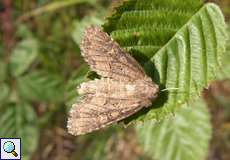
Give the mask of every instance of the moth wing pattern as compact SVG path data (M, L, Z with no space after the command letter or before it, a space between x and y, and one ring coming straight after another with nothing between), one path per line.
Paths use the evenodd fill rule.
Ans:
M72 134L73 135L80 135L84 134L100 129L109 125L114 122L116 122L129 116L135 113L142 108L140 107L141 99L125 99L123 100L110 98L108 97L97 97L94 95L87 95L82 99L80 103L77 103L73 105L69 115L68 123L67 128L68 126L68 132Z
M97 79L86 82L84 82L80 85L78 89L78 93L82 95L93 94L96 96L101 96L114 98L121 99L144 98L143 99L147 98L141 93L143 89L144 90L147 90L148 88L141 86L138 83L118 81L108 78L100 78L102 79Z
M156 98L159 90L158 85L152 82L151 78L146 75L143 69L133 57L122 50L118 43L112 40L108 34L102 31L97 27L90 26L86 29L84 38L81 47L82 54L86 62L90 65L91 69L95 71L102 76L102 78L80 84L79 93L85 95L79 102L73 105L70 111L67 126L69 133L76 135L85 134L104 127L110 124L121 120L135 113L145 106L146 107L152 105L152 100Z
M137 79L141 79L145 77L145 73L143 69L133 57L125 52L119 45L117 42L113 41L111 37L106 33L102 31L97 27L91 26L86 29L84 38L81 45L81 51L82 55L87 63L90 65L91 69L95 71L102 76L105 77L111 78L116 80L129 81L133 81Z

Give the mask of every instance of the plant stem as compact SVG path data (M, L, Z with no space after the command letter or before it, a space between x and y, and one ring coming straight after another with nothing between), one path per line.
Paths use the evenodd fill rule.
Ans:
M21 22L19 21L24 21L32 17L38 16L45 13L54 11L59 9L62 8L73 5L80 3L86 2L91 3L95 1L96 0L66 0L64 1L53 2L51 3L46 5L39 8L33 10L27 13L26 13L19 17L18 21Z
M1 31L3 34L3 39L4 51L5 55L8 55L5 57L8 57L14 44L14 26L12 16L12 1L10 0L3 0L2 2L3 8L0 16L1 20Z

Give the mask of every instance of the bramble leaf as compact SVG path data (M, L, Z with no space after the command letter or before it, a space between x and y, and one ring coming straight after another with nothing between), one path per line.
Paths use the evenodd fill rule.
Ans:
M115 13L107 19L109 21L103 25L104 29L125 49L135 57L142 65L145 69L146 73L151 76L153 80L161 86L161 89L168 88L178 88L178 90L161 93L158 99L153 102L153 106L149 109L144 109L140 112L127 120L128 122L133 118L141 120L152 119L161 119L173 112L184 104L198 98L201 90L208 85L210 81L216 78L217 74L220 69L223 55L225 51L225 46L227 37L226 30L226 26L223 15L220 10L215 4L209 3L203 4L201 0L196 0L192 1L188 0L180 1L182 0L130 0L124 2L120 7L116 8Z
M10 68L11 72L14 76L18 76L25 72L32 63L36 58L38 53L38 42L34 39L30 38L22 41L17 45L13 51L13 52L10 58Z
M142 145L144 149L153 159L166 160L204 160L207 156L212 129L210 119L210 114L207 108L203 102L200 100L196 102L182 108L176 112L174 117L167 118L158 123L151 121L147 121L142 124L137 124L137 134Z
M42 70L38 70L24 76L18 78L17 81L18 85L18 89L20 96L24 99L34 101L53 101L51 102L57 101L61 102L64 98L64 88L63 79L59 75Z
M25 103L20 103L16 104L9 104L1 108L0 109L1 114L0 119L0 124L1 128L0 133L0 137L8 138L17 137L22 139L22 151L23 159L28 160L30 159L38 144L39 132L37 122L37 117L33 109L29 104Z

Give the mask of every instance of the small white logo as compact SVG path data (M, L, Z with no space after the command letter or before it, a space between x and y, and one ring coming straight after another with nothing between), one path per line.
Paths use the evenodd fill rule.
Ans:
M21 160L21 139L19 138L0 138L1 152L0 156L0 160Z

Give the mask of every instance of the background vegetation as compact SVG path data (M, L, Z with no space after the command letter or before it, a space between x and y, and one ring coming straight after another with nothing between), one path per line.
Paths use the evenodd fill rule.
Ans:
M21 137L23 144L23 159L44 160L67 160L71 159L78 160L115 160L119 159L146 160L154 159L165 160L177 159L182 160L216 159L225 160L230 159L230 104L230 67L229 58L230 49L229 42L225 53L225 26L218 8L213 5L205 4L200 0L191 1L187 0L159 0L151 1L129 0L115 10L111 8L121 3L118 1L92 0L2 0L0 6L1 15L0 58L0 137ZM159 99L150 110L143 110L134 116L126 120L125 123L136 122L124 128L122 123L84 136L74 137L68 134L66 130L66 122L69 108L77 99L76 86L89 78L94 78L80 55L79 45L83 35L84 27L90 25L103 25L104 29L140 62L150 76L163 88L177 87L181 89L177 92L166 92L161 94ZM215 1L221 8L228 23L230 15L230 2L226 0ZM187 61L183 61L183 55L191 57L191 67L186 66ZM180 45L192 46L183 50ZM209 88L203 89L214 79ZM202 53L202 57L194 57ZM215 40L213 32L217 35ZM206 69L202 64L207 64ZM142 13L136 12L142 9ZM198 60L203 58L202 63Z

